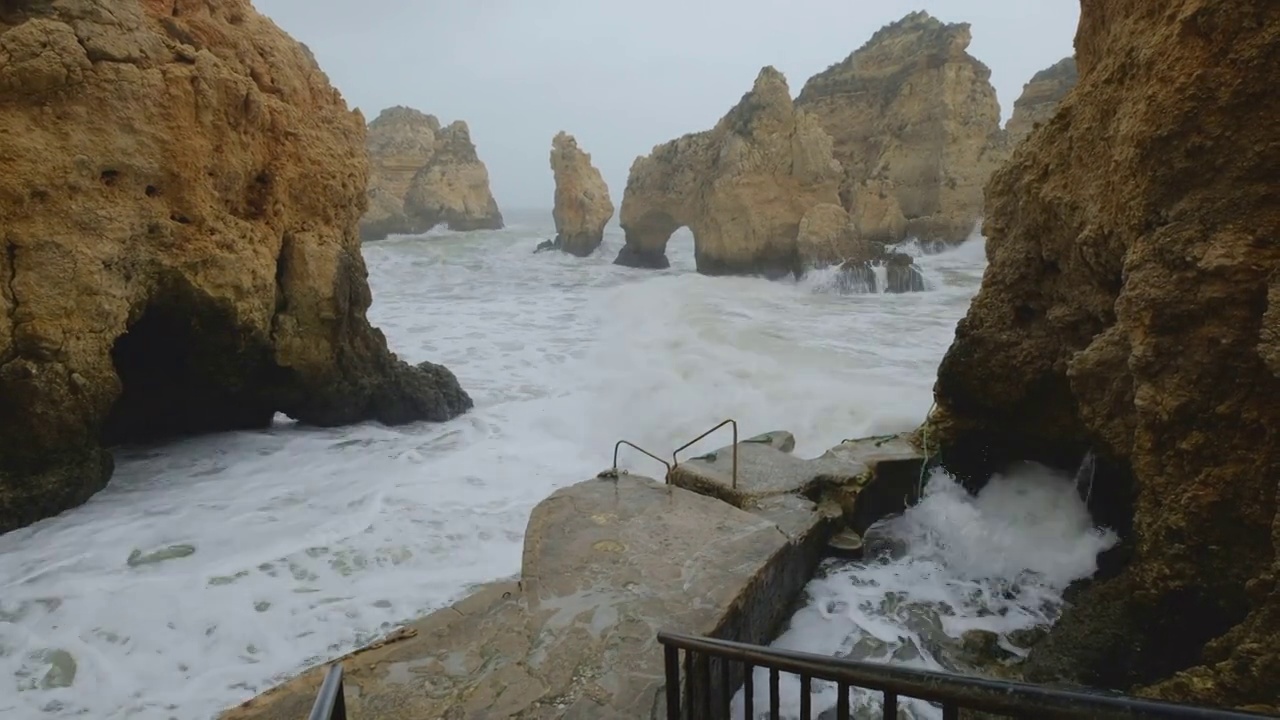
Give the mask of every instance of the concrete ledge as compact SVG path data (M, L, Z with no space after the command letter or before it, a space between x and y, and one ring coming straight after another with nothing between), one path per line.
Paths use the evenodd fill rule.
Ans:
M655 635L661 629L754 643L767 643L777 632L825 551L828 539L857 508L856 497L864 488L878 486L873 467L910 458L880 457L853 445L811 462L790 457L790 434L770 433L767 442L740 443L740 471L747 467L753 490L735 495L748 509L720 500L718 459L704 459L681 475L699 492L634 475L594 479L558 490L533 508L526 533L521 581L489 584L462 601L407 626L386 639L343 657L348 710L354 720L402 720L406 718L663 718L664 659ZM308 713L326 668L321 665L223 714L225 720L294 720ZM839 490L851 508L827 497L808 497ZM769 469L786 468L785 483Z

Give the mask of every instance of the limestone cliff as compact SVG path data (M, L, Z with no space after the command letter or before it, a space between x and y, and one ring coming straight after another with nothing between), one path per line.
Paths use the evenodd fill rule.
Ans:
M927 240L960 241L966 238L982 214L983 186L1002 158L999 108L988 68L966 52L971 37L969 24L945 24L923 12L914 12L876 32L869 41L841 62L808 79L794 105L817 119L833 140L834 155L844 169L839 195L863 238L894 243L912 235Z
M1035 74L1024 87L1021 96L1014 102L1012 115L1006 126L1009 147L1016 147L1032 130L1048 121L1056 111L1058 105L1078 81L1078 73L1075 59L1073 55L1064 59L1050 67Z
M561 131L553 138L550 162L555 182L553 217L557 232L554 247L582 258L589 255L602 243L604 228L616 210L609 196L608 188L599 170L591 164L591 156L580 149L574 137Z
M800 271L796 241L801 219L814 204L838 202L840 167L831 155L831 140L812 116L794 109L785 77L772 67L762 68L753 86L713 129L685 136L656 147L650 155L638 158L632 165L619 216L627 241L615 262L640 267L666 267L665 245L674 230L687 225L693 233L698 272L709 274L753 274L778 275Z
M1221 705L1280 707L1275 675L1280 659L1280 521L1277 517L1277 480L1280 470L1280 204L1276 197L1275 168L1280 167L1280 100L1272 84L1280 69L1280 5L1271 0L1084 0L1076 42L1079 83L1037 133L1032 133L989 184L985 230L989 263L982 286L939 369L934 427L951 467L976 477L1004 459L1023 457L1073 464L1091 447L1099 456L1090 499L1096 512L1130 534L1118 568L1082 591L1047 639L1033 650L1026 672L1031 679L1063 677L1109 687L1148 686L1144 692L1171 699Z
M487 169L479 158L466 124L459 120L443 129L436 117L408 107L396 106L382 111L368 127L367 148L372 167L368 191L369 207L360 224L361 238L367 241L382 239L391 234L420 234L441 224L458 231L503 228L502 217L490 190Z
M425 363L415 368L397 359L364 315L371 299L357 233L368 177L363 118L350 110L303 48L242 0L83 0L53 3L0 3L0 244L0 533L79 505L108 482L113 462L104 444L195 432L266 426L277 411L306 422L327 425L374 419L390 423L453 417L472 405L448 369Z

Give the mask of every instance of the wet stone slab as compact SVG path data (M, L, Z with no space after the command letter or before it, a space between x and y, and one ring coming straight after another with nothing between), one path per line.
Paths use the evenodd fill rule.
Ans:
M655 635L661 629L766 643L807 578L832 527L812 503L800 500L773 503L768 512L753 514L707 496L627 473L616 479L595 479L559 490L534 508L527 530L520 583L491 584L459 603L409 626L394 640L344 657L348 712L359 720L401 720L408 718L663 718L663 656ZM224 714L226 720L292 720L307 716L326 668L318 667Z

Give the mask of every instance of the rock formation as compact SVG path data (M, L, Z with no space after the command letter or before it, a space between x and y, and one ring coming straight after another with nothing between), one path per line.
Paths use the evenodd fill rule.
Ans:
M372 169L368 191L369 207L360 224L360 236L367 241L382 239L391 234L420 234L441 224L458 231L503 228L503 219L490 190L487 169L479 158L465 122L456 121L443 129L437 118L407 107L397 106L382 111L368 127L367 147Z
M106 484L113 466L103 443L150 440L173 434L266 426L278 410L306 423L329 425L372 419L390 423L448 419L472 403L448 369L427 362L415 368L397 359L365 316L371 297L357 234L368 174L363 125L302 47L242 0L179 0L172 2L86 0L72 3L0 3L0 217L0 440L0 533L78 505Z
M1032 130L1048 121L1056 111L1058 105L1079 79L1075 58L1071 56L1064 59L1050 67L1035 74L1024 87L1022 94L1014 103L1012 115L1006 126L1007 140L1010 147L1016 147Z
M794 104L816 118L833 140L834 157L844 167L839 196L863 238L891 243L913 236L924 240L963 241L982 214L984 183L1003 157L999 107L988 68L965 51L971 40L969 24L945 24L923 12L914 12L876 32L866 44L842 61L809 79Z
M820 203L836 203L840 167L831 156L831 140L811 116L794 110L785 77L771 66L761 69L751 91L711 130L688 135L656 147L650 155L638 158L632 165L619 216L627 241L615 262L636 267L666 267L665 245L673 232L684 225L692 230L698 271L705 274L760 274L775 276L800 271L796 243L800 221L809 208Z
M555 247L576 256L587 257L602 243L604 227L612 217L615 209L609 195L608 188L599 170L592 165L590 155L579 148L574 137L561 131L553 139L550 162L555 182L554 208L553 213L557 234L554 243Z
M1280 205L1276 199L1275 168L1280 167L1280 102L1272 83L1280 69L1280 6L1271 0L1084 1L1076 42L1080 82L1038 132L1032 134L989 184L985 230L989 263L982 285L939 370L932 436L942 441L948 465L973 479L1010 457L1076 463L1089 447L1098 454L1090 498L1096 513L1128 533L1128 557L1081 592L1047 639L1033 649L1026 672L1034 680L1061 677L1112 688L1137 687L1157 697L1213 705L1280 707L1275 674L1280 662L1280 519L1277 514L1280 441Z
M925 290L924 280L910 255L887 249L883 243L870 241L860 236L845 210L838 205L830 203L821 203L809 209L801 219L797 237L797 250L802 269L819 269L833 265L840 265L841 272L837 284L839 290L849 292L878 292L881 288L876 267L885 267L884 291L895 293Z

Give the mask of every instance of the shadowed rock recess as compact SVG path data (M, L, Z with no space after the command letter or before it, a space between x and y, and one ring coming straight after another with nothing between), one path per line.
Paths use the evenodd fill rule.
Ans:
M1280 520L1277 516L1277 479L1280 473L1280 210L1275 173L1280 164L1280 101L1273 84L1280 71L1280 5L1272 0L1084 0L1076 43L1079 83L1038 131L1032 133L988 185L985 230L989 263L982 286L939 369L934 436L943 441L947 466L975 479L1012 457L1073 464L1091 447L1102 463L1090 496L1095 513L1126 531L1129 557L1077 594L1071 607L1027 661L1030 680L1064 679L1181 701L1274 710L1280 707Z
M186 433L266 426L277 410L306 423L332 425L372 419L389 423L449 419L473 404L448 369L428 363L413 367L397 359L364 314L372 301L356 232L368 176L362 117L349 109L306 50L242 0L170 1L0 2L0 208L0 533L81 504L106 484L113 467L104 443L149 440Z

